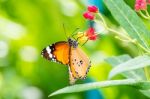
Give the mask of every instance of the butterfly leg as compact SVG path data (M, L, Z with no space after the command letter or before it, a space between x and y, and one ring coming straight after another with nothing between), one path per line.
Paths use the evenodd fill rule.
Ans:
M86 44L88 40L88 38L82 45L82 46Z
M77 38L77 41L84 36L84 33L82 33L82 35Z

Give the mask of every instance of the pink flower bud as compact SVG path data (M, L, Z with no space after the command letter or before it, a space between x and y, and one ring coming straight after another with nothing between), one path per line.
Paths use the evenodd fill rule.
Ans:
M142 0L136 0L136 4L138 4L144 1Z
M97 13L98 12L98 8L95 6L88 6L88 11L90 12Z
M140 4L141 8L141 10L146 10L147 8L147 3L145 2L141 2L141 6Z
M95 17L93 13L89 12L85 12L83 15L85 19L92 20L94 20L94 16Z
M140 11L141 9L140 10L140 5L139 4L135 4L135 8L134 6L135 11Z
M136 0L135 5L135 11L146 10L147 8L147 4L146 0ZM149 1L150 1L150 0L149 0Z

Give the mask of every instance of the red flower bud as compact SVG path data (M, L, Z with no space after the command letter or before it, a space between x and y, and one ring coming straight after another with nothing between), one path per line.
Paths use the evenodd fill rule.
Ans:
M95 6L88 6L88 11L91 12L97 13L98 12L98 8Z
M95 33L95 29L91 27L86 31L86 36L87 36L89 40L96 40L97 38L97 34Z
M89 12L85 12L83 15L85 19L92 20L94 20L94 16L95 17L93 13Z
M86 34L87 36L92 35L95 33L95 29L92 27L90 27L86 32Z
M95 34L93 35L88 37L89 40L96 40L97 39L97 35Z

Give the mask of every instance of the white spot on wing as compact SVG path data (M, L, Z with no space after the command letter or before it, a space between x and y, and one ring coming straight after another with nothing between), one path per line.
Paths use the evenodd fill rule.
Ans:
M49 52L49 56L51 59L53 55L50 53Z
M46 47L47 53L48 53L50 58L53 58L53 55L51 54L51 50L49 46Z
M47 46L46 49L49 55L50 53L51 55L51 48L50 50L49 46Z

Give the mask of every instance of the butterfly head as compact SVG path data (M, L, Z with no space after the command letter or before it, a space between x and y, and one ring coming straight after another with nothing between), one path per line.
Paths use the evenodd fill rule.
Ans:
M78 46L78 42L77 41L70 38L68 38L69 45L72 46L74 47L72 48L77 48Z

